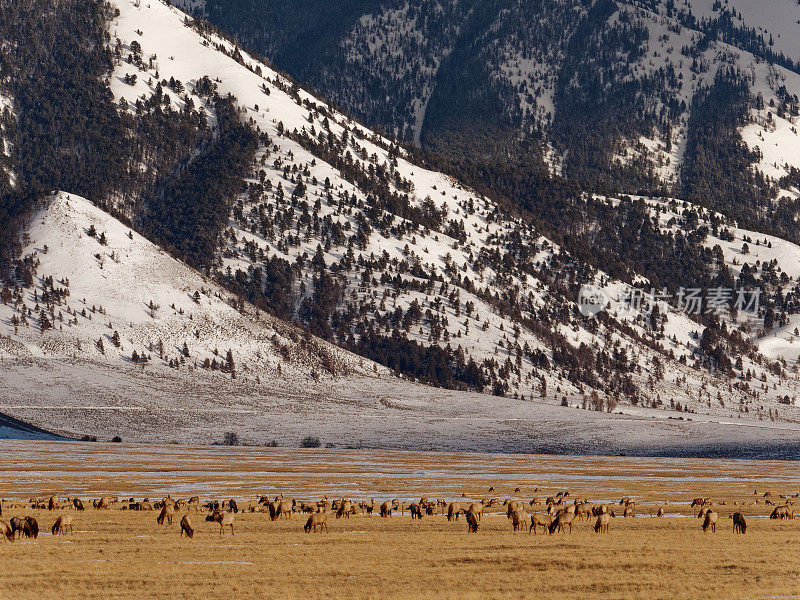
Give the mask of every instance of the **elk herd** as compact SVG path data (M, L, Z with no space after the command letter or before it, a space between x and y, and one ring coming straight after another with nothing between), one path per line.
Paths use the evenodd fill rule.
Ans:
M545 534L570 533L580 522L593 522L591 528L596 534L609 533L612 517L635 518L636 500L627 496L614 503L595 503L581 497L570 498L570 492L564 491L549 497L525 501L509 499L489 498L476 501L450 501L440 498L433 500L424 497L408 503L399 499L386 500L378 504L374 499L357 501L347 498L329 499L327 495L317 501L285 500L282 495L272 498L265 496L242 504L233 499L202 502L198 496L185 499L136 500L107 496L85 502L77 497L60 498L54 495L47 498L32 498L26 503L6 505L6 513L11 509L35 509L58 513L51 529L53 535L73 533L73 516L90 508L96 510L159 511L155 521L158 526L172 525L177 511L183 513L179 521L181 537L194 538L195 530L190 516L191 512L205 512L205 521L219 524L219 535L234 534L235 515L239 513L265 513L272 522L281 519L292 520L296 514L306 520L303 529L306 533L328 531L329 515L339 519L348 519L355 514L373 515L376 511L380 518L389 519L393 514L409 512L412 520L422 520L424 516L442 516L449 522L457 522L462 515L467 522L467 533L477 533L485 512L503 515L510 521L512 531ZM0 499L0 539L12 542L20 538L38 539L39 523L33 516L16 516L4 521L4 504ZM689 510L697 509L702 531L715 533L719 519L718 506L725 505L725 500L718 503L707 497L697 497L689 503ZM769 517L773 519L795 519L793 501L783 496L783 504L775 504L769 492L763 495L766 504L775 506ZM748 524L740 509L730 515L734 533L745 534ZM664 507L660 505L655 512L649 511L650 516L660 518L665 516Z

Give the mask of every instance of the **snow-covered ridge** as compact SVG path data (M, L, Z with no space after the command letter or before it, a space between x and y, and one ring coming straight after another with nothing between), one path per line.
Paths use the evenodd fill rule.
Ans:
M79 196L58 193L34 216L26 238L30 241L22 256L36 269L36 288L17 292L8 289L0 308L0 321L10 335L0 340L0 355L7 357L34 357L52 359L84 359L156 372L173 367L201 376L220 377L213 369L203 368L206 361L223 367L228 349L232 350L236 375L259 381L289 375L294 378L327 377L358 371L367 372L364 360L320 341L303 339L299 330L236 300L231 295ZM138 363L132 359L134 353L141 358Z

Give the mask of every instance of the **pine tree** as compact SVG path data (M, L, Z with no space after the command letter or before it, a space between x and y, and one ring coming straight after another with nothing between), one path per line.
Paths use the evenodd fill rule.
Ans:
M235 366L232 351L230 348L227 352L226 356L225 371L234 374L235 372Z
M190 356L188 346L186 342L185 341L183 347L182 352L183 356L187 358Z

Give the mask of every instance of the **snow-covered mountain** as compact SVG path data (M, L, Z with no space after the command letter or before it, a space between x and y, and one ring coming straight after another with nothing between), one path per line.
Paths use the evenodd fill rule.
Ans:
M112 435L129 427L142 440L152 428L190 433L193 441L209 440L224 423L266 423L264 414L296 414L323 428L372 410L398 418L397 433L441 413L450 434L476 401L481 419L497 410L498 421L570 412L567 421L581 423L584 409L622 413L641 419L687 416L700 421L769 421L773 427L792 427L798 416L796 301L798 245L738 226L730 216L679 200L577 194L572 209L619 215L618 241L601 240L584 254L574 240L605 235L608 221L565 223L564 244L547 237L528 215L423 165L424 161L327 104L208 26L160 0L115 0L104 7L103 30L112 70L102 78L123 134L136 147L118 181L111 179L86 198L57 190L32 208L0 305L6 391L0 410L61 431ZM689 318L670 297L658 303L658 310L630 309L625 299L636 283L646 290L663 283L655 254L679 257L706 288L725 283L765 287L764 303L757 314L723 312L718 320ZM221 172L233 192L223 205L215 205L214 178L193 187L192 168L211 163L234 166ZM763 127L746 126L743 136L791 135L792 115L778 116L760 108ZM580 314L577 291L589 282L603 290L610 303L597 318ZM28 93L5 79L10 117L24 127L30 106L14 97ZM233 121L243 124L256 142L240 173L229 149L242 149ZM607 262L632 230L643 247L632 260ZM15 190L30 177L31 167L14 168L14 143L9 143ZM461 391L441 392L414 385L407 380L507 397L503 400ZM31 394L24 382L59 382L46 392ZM778 69L759 62L756 79L766 82ZM225 416L218 425L209 417L216 405ZM250 433L257 442L279 435ZM170 256L168 251L194 265L199 272ZM336 441L354 444L352 432ZM368 426L370 445L379 436Z
M324 9L317 0L302 0L284 8L240 0L210 0L185 5L233 34L372 125L379 125L401 138L445 154L482 156L493 153L493 160L506 161L520 138L554 169L589 185L601 180L631 192L660 185L679 186L686 148L690 140L691 110L699 94L713 85L718 73L732 67L741 75L753 97L762 96L764 109L750 111L744 138L752 150L758 145L762 156L753 162L768 176L778 179L799 163L793 150L775 150L775 143L798 148L795 128L800 87L800 7L792 0L764 3L730 0L492 0L427 0L415 3L374 0L332 4L337 24L321 28L305 16ZM758 136L759 123L780 138Z

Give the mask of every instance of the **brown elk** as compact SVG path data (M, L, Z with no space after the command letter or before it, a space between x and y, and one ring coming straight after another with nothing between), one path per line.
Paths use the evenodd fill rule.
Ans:
M3 539L13 543L15 540L14 532L9 524L3 521L0 521L0 535Z
M594 505L589 502L583 502L575 505L575 511L576 517L580 517L585 515L587 521L590 520L593 515L594 509Z
M794 519L794 510L787 505L779 505L781 506L776 506L770 516L770 519Z
M349 499L342 499L339 505L338 509L336 513L336 518L344 517L349 518L353 510L352 504Z
M12 531L12 535L19 537L31 537L31 530L30 526L28 522L25 518L15 517L10 519L9 523Z
M460 503L452 503L452 502L448 505L447 514L447 520L449 521L458 520L459 515L462 511Z
M530 516L531 525L530 523L529 533L533 532L534 536L536 533L536 528L540 526L543 528L543 532L544 534L552 523L552 517L548 515L535 513Z
M718 514L712 510L709 510L706 514L702 525L702 529L704 533L710 529L714 534L716 530L716 525L718 518Z
M526 511L522 507L512 514L511 518L514 532L523 531L526 524L527 519L527 515Z
M304 527L304 531L308 533L312 531L316 532L319 526L321 534L324 531L328 531L327 520L327 515L323 512L318 512L310 515Z
M206 517L206 521L215 522L220 523L220 535L223 535L224 529L226 527L230 527L231 531L231 535L234 535L234 515L227 511L219 512L221 511L216 511L216 512Z
M598 516L594 526L594 530L596 533L609 532L610 516L608 513L603 513Z
M24 536L30 538L38 539L39 529L38 521L34 518L30 516L22 518L11 518L10 523L13 534L18 532L20 537Z
M180 535L182 538L185 533L189 539L193 539L194 531L188 514L183 516L180 523L181 531Z
M169 525L172 525L175 510L174 503L165 503L161 510L159 515L157 518L157 525L163 525L166 519Z
M290 519L292 514L291 510L291 503L284 501L277 501L277 500L269 504L270 518L273 522L282 516Z
M712 506L712 498L706 498L701 497L693 499L690 508L694 508L696 506Z
M465 515L468 525L468 533L477 533L479 525L477 515L471 511L466 511Z
M478 503L472 503L467 512L471 512L476 515L479 520L482 519L482 515L484 511L484 505L482 501Z
M745 518L741 513L737 512L732 515L733 525L733 532L738 533L745 534L747 526Z
M565 511L565 512L558 514L553 520L549 527L549 532L552 534L560 531L565 533L567 525L571 534L572 532L572 528L575 517L574 513Z
M53 526L51 531L53 535L62 534L66 534L69 530L69 532L73 532L73 519L71 515L60 515L56 520Z

